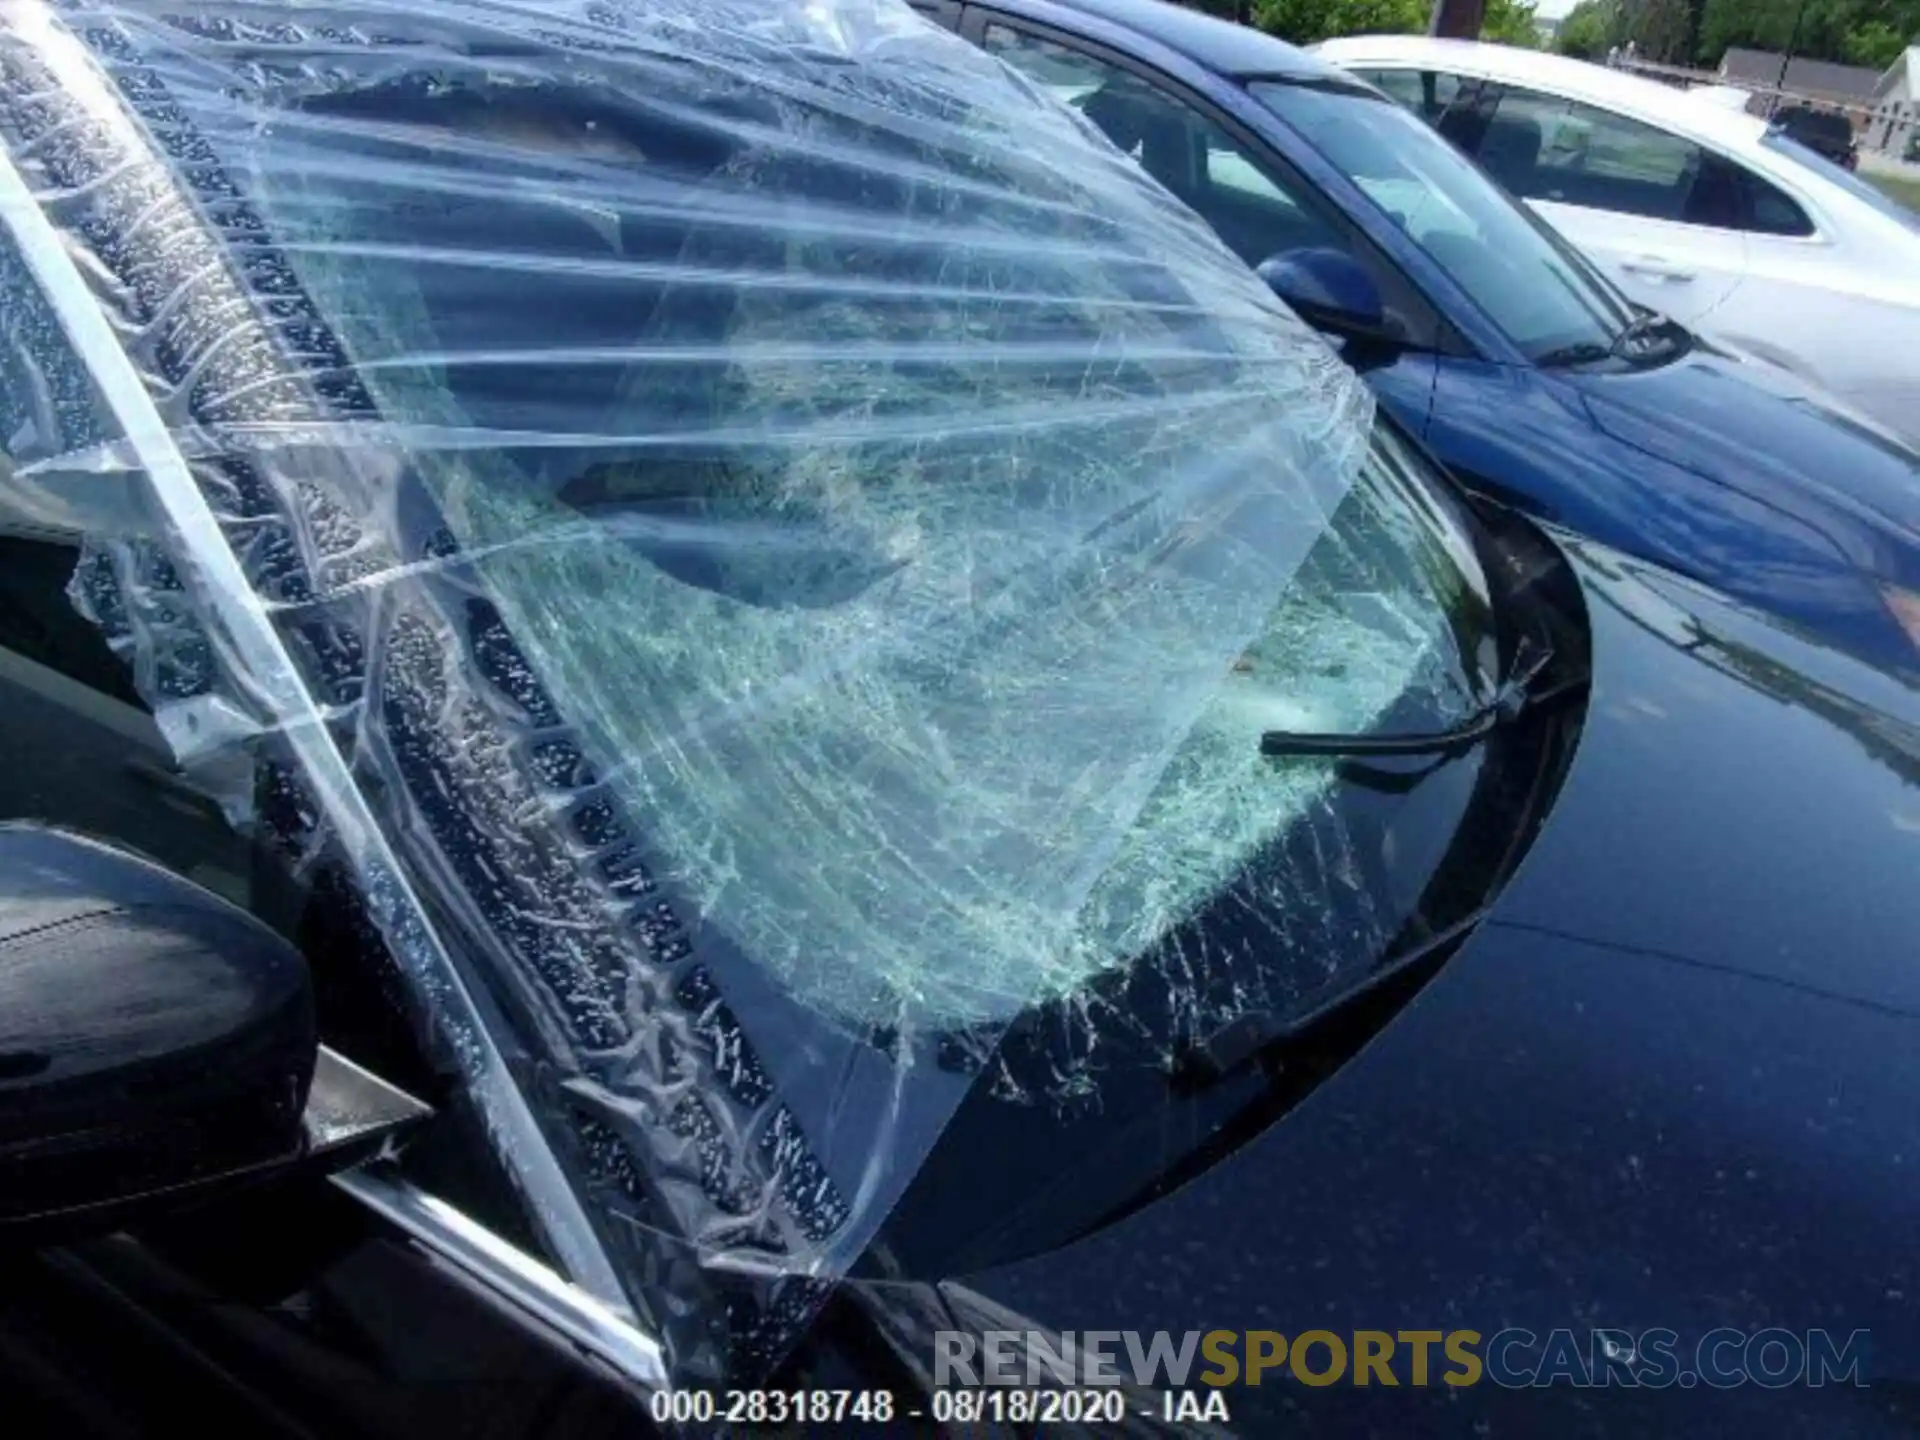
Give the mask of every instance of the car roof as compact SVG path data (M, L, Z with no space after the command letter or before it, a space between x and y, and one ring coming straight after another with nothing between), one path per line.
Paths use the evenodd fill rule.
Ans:
M1137 32L1217 74L1236 79L1275 77L1288 79L1342 81L1349 78L1336 66L1271 35L1194 10L1158 0L1054 0L1051 7L1077 11ZM1043 20L1039 8L1017 0L985 0L993 7Z
M1314 53L1341 66L1375 63L1416 64L1492 78L1611 108L1728 150L1751 150L1767 131L1765 120L1636 75L1560 55L1488 43L1406 35L1345 37L1315 45Z

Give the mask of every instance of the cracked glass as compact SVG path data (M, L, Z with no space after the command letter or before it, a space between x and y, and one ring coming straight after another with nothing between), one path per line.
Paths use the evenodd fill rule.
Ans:
M1265 729L1361 730L1471 709L1490 663L1486 591L1462 528L1423 465L1376 421L1366 389L1203 225L1071 109L893 0L604 4L106 8L23 4L0 31L11 225L123 431L28 459L6 483L65 506L89 539L72 594L115 644L176 751L246 824L273 829L295 853L346 857L447 1067L462 1077L546 1239L576 1280L639 1315L683 1376L764 1371L881 1226L976 1086L1097 1099L1102 1067L1085 1059L1147 973L1188 1032L1265 1003L1208 919L1224 901L1350 925L1373 904L1358 861L1325 851L1301 870L1284 849L1329 802L1332 766L1262 761ZM1004 1036L1043 1015L1078 1061L995 1068ZM1312 966L1259 972L1302 1004L1341 974ZM288 788L269 808L236 756L272 761ZM1149 1065L1178 1037L1150 1024Z

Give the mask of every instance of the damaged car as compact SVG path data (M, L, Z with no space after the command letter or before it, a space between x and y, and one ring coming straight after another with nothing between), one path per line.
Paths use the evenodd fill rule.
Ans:
M1869 1332L1850 1385L1661 1387L1623 1360L1606 1399L1479 1364L1480 1385L1317 1385L1303 1359L1221 1386L1183 1368L1063 1390L1059 1427L1088 1434L1446 1432L1897 1430L1896 1356L1912 1345L1909 1171L1915 1146L1920 700L1905 683L1713 591L1458 490L1309 326L1089 120L896 0L258 5L9 0L0 5L0 721L0 1164L0 1367L23 1425L141 1436L185 1412L253 1434L622 1435L660 1431L1017 1433L1040 1421L994 1373L942 1367L1010 1334L1049 1356L1088 1332L1451 1335L1605 1327Z

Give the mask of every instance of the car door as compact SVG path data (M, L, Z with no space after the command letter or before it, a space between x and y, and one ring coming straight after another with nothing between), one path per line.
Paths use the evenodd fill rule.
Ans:
M1707 150L1688 139L1598 107L1502 85L1477 157L1490 172L1590 254L1634 300L1694 327L1707 319L1740 285L1748 267L1748 246L1730 176Z
M1414 76L1440 97L1439 107L1422 112L1448 139L1477 159L1489 174L1580 247L1636 302L1693 326L1707 319L1737 291L1749 267L1748 240L1736 178L1713 152L1691 140L1603 108L1517 86L1440 72L1362 68L1358 72L1407 103L1419 94Z
M1333 247L1356 258L1374 279L1404 343L1385 353L1342 354L1364 372L1371 388L1403 425L1420 435L1428 422L1442 323L1414 285L1292 167L1222 110L1172 77L1086 39L982 7L968 7L961 33L1092 119L1165 188L1193 209L1250 268L1287 250Z

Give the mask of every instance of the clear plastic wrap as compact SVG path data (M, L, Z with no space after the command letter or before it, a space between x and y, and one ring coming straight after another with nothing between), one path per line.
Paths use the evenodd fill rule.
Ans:
M236 820L259 818L250 756L278 756L303 790L301 846L344 855L555 1248L580 1282L641 1310L685 1374L753 1369L870 1240L1008 1020L1140 955L1239 862L1286 792L1225 804L1267 716L1221 719L1219 681L1275 631L1297 570L1355 484L1373 413L1364 388L1202 225L1077 115L895 0L593 0L589 3L81 5L12 0L0 14L1 215L116 425L16 436L8 505L88 537L74 598L113 638L182 760L216 781ZM1367 724L1407 683L1396 653L1292 712L1318 729Z

